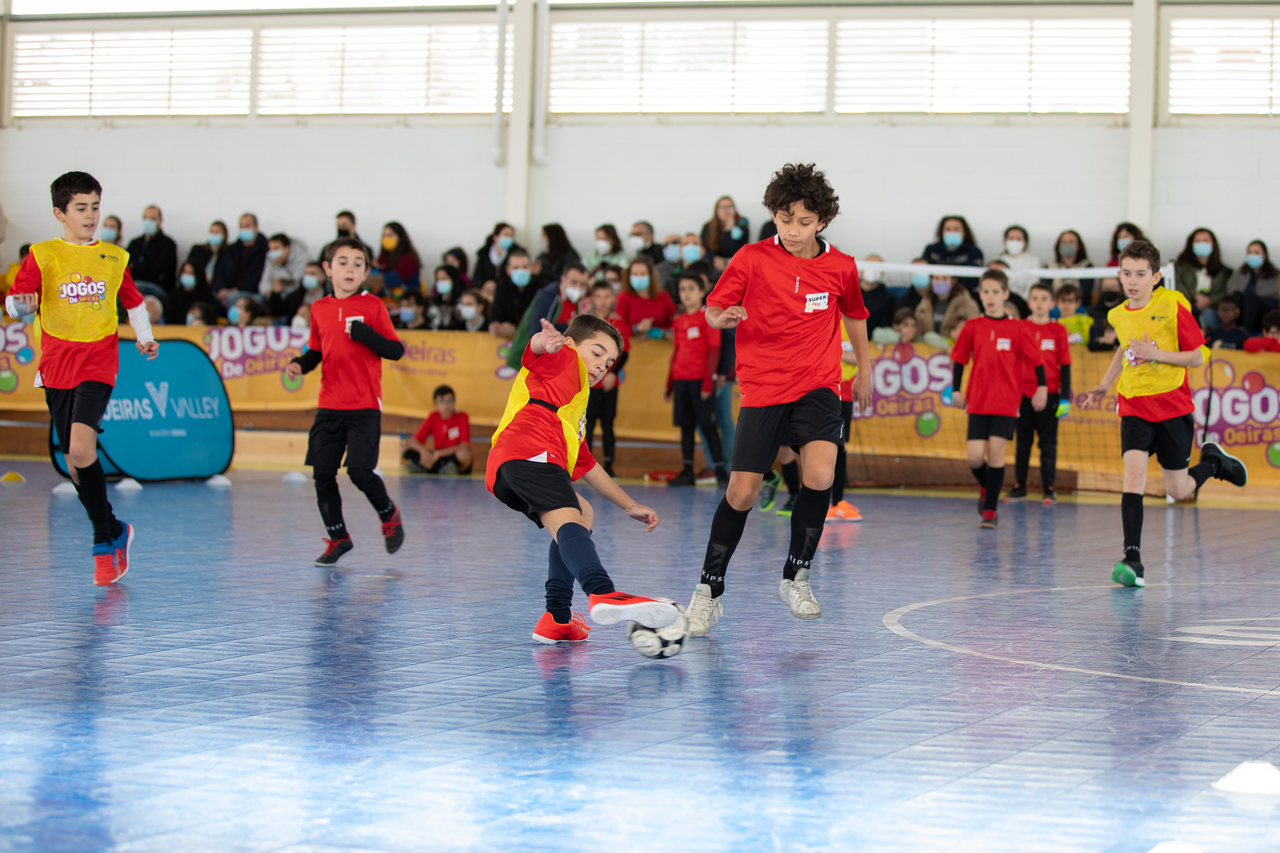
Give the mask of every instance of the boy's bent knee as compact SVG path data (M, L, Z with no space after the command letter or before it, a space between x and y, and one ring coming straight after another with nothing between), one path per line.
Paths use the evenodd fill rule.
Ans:
M336 482L336 478L338 472L336 468L322 467L315 467L313 470L313 479L317 484L322 483L326 484L330 482Z

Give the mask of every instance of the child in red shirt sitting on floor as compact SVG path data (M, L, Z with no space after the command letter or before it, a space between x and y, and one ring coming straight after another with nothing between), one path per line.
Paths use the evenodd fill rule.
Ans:
M405 440L402 455L405 467L413 473L453 475L471 473L473 460L470 447L469 415L456 409L456 394L449 385L440 385L433 392L434 411L425 419L414 436Z

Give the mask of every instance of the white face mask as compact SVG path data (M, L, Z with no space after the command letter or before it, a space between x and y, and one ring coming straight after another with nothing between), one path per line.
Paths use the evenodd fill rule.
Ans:
M583 296L583 292L582 288L576 287L566 287L564 293L565 300L571 304L575 304L579 302Z
M879 283L881 279L881 275L879 271L869 271L860 273L860 280L866 283L871 284Z
M458 309L460 316L465 320L469 321L475 319L477 315L477 308L475 305L465 304L461 304Z
M1020 255L1025 249L1026 245L1025 241L1014 239L1006 240L1005 247L1008 254L1012 256Z
M307 318L302 316L295 316L291 322L291 328L296 331L305 331L309 329L309 323Z
M611 252L612 246L611 242L607 240L597 240L595 244L598 255L606 255Z
M632 254L638 254L646 248L644 239L641 235L632 235L628 236L627 241L628 248Z

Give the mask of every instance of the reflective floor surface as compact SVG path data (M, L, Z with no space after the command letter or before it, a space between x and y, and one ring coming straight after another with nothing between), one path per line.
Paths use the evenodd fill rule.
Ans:
M1219 792L1212 784L1247 760L1280 763L1280 534L1272 511L1146 506L1146 590L1118 589L1107 578L1118 551L1119 503L1004 506L998 531L979 531L972 499L856 494L866 522L828 528L813 571L823 619L799 622L775 596L790 523L754 512L729 574L723 623L669 662L640 659L618 627L597 629L582 647L539 647L528 635L542 611L546 534L490 498L479 481L389 477L407 526L404 550L387 556L371 509L343 477L343 492L356 549L331 571L313 567L322 531L310 483L286 484L279 473L233 472L230 490L173 483L112 495L118 514L138 528L131 572L118 587L92 586L89 526L77 499L50 493L57 480L46 464L9 462L28 482L0 487L0 540L5 560L0 598L0 849L18 851L826 850L1145 851L1173 841L1206 851L1280 851L1280 795ZM610 507L599 508L595 540L620 589L689 600L718 494L714 491L630 487L663 517L652 535Z

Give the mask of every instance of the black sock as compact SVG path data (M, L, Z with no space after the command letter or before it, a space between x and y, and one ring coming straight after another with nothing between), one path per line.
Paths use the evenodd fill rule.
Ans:
M986 492L984 507L984 511L995 511L997 503L1004 482L1004 467L985 466L987 473L985 486Z
M317 468L313 470L318 507L329 538L336 541L350 538L344 523L341 498L336 478L337 468Z
M421 465L421 452L413 448L407 450L402 454L402 458L406 460Z
M119 525L116 521L107 494L105 475L99 460L95 459L91 466L76 469L79 482L77 488L78 496L88 515L93 527L93 543L98 544L110 542L114 537L119 535Z
M1209 478L1219 476L1221 469L1220 461L1216 458L1211 456L1188 469L1188 473L1195 482L1197 491Z
M348 474L353 483L366 497L382 522L389 521L395 511L395 507L386 490L384 480L368 468L352 468L348 467Z
M797 497L791 520L791 538L788 557L783 569L783 577L789 580L794 580L799 569L810 569L812 560L821 537L830 500L830 489L817 490L802 486Z
M723 496L714 514L700 582L710 586L712 597L718 597L723 594L726 570L729 562L742 536L749 510L735 510Z
M683 426L681 432L682 470L688 471L692 471L695 442L694 427L690 426Z
M584 591L589 595L607 594L615 591L613 583L602 565L590 533L585 527L576 523L568 523L561 526L557 532L556 541L561 559L568 570L576 579Z
M831 492L831 505L833 506L843 500L848 480L847 469L847 451L844 444L840 442L837 446L837 453L835 475Z
M566 565L560 553L558 544L553 540L549 549L549 563L548 576L545 586L546 608L556 622L563 624L568 623L572 617L571 611L574 577Z
M1125 559L1140 562L1140 551L1143 520L1143 494L1126 492L1122 496L1121 509L1124 541L1124 551Z
M794 497L798 495L801 488L798 462L792 461L781 466L781 472L783 480L790 495Z
M981 466L976 468L971 467L971 471L974 477L982 488L986 488L988 473L988 467L985 463Z

